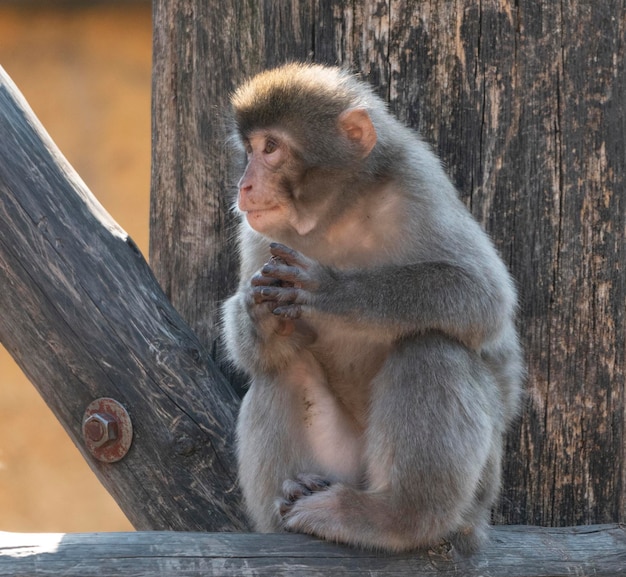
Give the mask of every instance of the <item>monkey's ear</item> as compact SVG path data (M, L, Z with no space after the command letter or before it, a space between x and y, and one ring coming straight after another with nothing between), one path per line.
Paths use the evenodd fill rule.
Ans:
M376 131L369 115L365 109L357 108L344 111L339 117L339 126L349 140L358 145L362 152L362 159L368 156L376 143L377 139Z

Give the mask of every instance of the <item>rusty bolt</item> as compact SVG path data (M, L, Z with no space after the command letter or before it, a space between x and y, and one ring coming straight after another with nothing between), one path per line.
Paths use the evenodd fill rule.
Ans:
M93 457L102 462L113 463L123 459L128 452L133 440L133 429L130 417L124 406L114 399L106 397L102 397L91 402L84 411L82 423L82 431L86 449Z
M92 446L96 448L101 447L118 438L118 425L115 417L107 413L94 413L86 419L83 425L83 430L85 435L91 442Z

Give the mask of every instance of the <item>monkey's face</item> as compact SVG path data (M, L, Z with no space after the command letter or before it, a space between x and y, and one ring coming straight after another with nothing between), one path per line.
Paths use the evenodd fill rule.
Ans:
M295 201L296 189L303 170L292 145L286 136L279 133L262 130L253 132L244 141L247 157L247 166L239 182L238 207L245 215L248 223L254 230L269 237L278 238L282 233L295 231L300 235L307 234L315 226L315 222L298 210Z
M317 230L323 234L323 229L333 222L352 196L352 188L358 193L360 188L353 186L377 140L376 131L366 110L359 108L352 108L340 113L333 128L313 139L306 140L301 133L293 134L282 127L278 128L260 128L243 135L242 139L247 155L247 165L239 184L238 207L245 215L248 223L254 230L273 239L293 245L294 236L304 237Z

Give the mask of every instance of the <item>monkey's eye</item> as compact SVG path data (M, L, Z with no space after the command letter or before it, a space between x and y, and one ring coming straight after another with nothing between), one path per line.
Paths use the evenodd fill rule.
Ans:
M265 147L263 152L266 154L270 154L276 151L278 147L278 143L274 140L270 138L268 138L265 143Z

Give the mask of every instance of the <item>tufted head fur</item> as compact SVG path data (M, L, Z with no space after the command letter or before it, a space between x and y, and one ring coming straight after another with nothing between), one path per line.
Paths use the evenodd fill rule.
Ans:
M281 130L287 133L295 144L297 152L311 165L344 165L349 159L346 154L352 152L344 139L334 137L339 135L338 118L341 113L352 108L369 109L385 105L371 93L371 89L348 72L339 68L312 64L292 63L259 74L241 86L232 96L231 101L236 129L242 139L248 137L252 131L266 129Z

